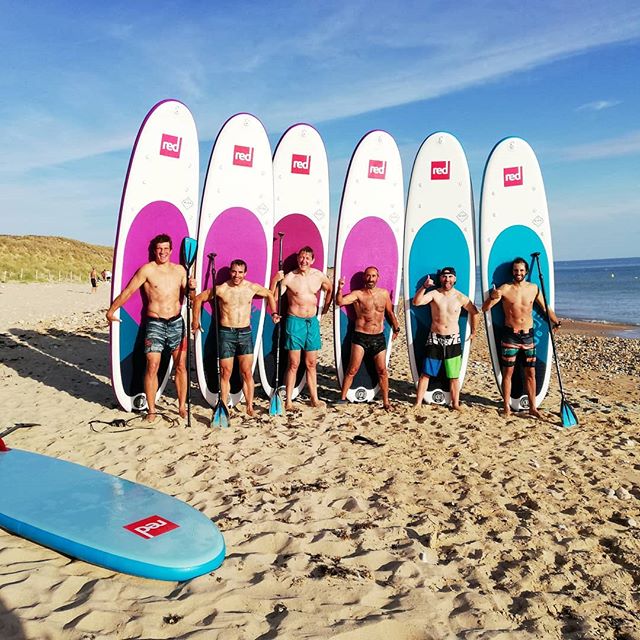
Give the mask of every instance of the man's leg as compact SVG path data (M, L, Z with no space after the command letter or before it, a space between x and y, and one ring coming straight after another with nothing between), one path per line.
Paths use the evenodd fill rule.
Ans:
M301 359L301 350L290 350L288 353L288 365L285 376L285 388L286 392L285 407L286 410L290 410L293 408L292 399L293 388L294 388Z
M185 418L187 415L186 401L188 380L187 382L186 357L186 338L181 345L172 352L176 388L178 400L178 410L180 417Z
M460 404L459 400L460 390L460 385L459 378L453 378L449 380L450 385L451 407L455 410L460 410Z
M378 377L383 403L383 407L386 411L390 409L389 394L389 384L388 371L386 365L386 351L382 351L373 356L374 363Z
M148 407L147 419L151 421L155 419L156 413L155 404L155 400L158 389L158 381L157 377L161 359L161 353L157 352L150 352L146 354L146 366L144 378L144 390Z
M311 401L311 405L315 407L319 406L319 402L317 384L317 369L318 351L309 351L305 353L305 361L307 382L307 386Z
M426 391L427 391L430 377L423 373L421 373L417 386L415 407L419 407L422 405Z
M253 405L254 397L254 386L252 366L253 364L253 354L249 355L238 355L238 361L241 375L243 382L243 388L246 404L246 411L247 415L252 416L254 415Z
M344 375L341 391L341 399L345 401L349 388L350 390L354 378L360 368L364 355L364 349L362 346L352 343L349 363L346 371Z
M542 417L536 406L536 392L535 371L535 367L529 366L525 366L525 381L526 391L529 403L529 414L540 419Z
M220 374L221 378L220 383L220 397L224 405L228 406L229 402L230 386L230 379L233 371L234 357L220 359Z
M503 406L504 414L507 416L511 414L510 401L510 397L512 385L513 366L502 366L502 384Z

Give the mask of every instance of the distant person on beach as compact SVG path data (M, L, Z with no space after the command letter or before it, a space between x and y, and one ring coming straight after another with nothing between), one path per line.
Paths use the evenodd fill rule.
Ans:
M305 352L305 362L308 388L312 407L320 406L317 388L317 367L318 353L322 346L319 321L317 315L317 294L322 290L325 294L322 315L326 314L331 304L333 288L331 282L323 272L312 267L315 259L313 249L307 245L297 252L297 268L285 275L283 271L278 271L274 276L271 283L271 291L276 296L278 283L281 283L281 293L287 295L288 311L285 328L285 348L288 352L288 364L285 376L285 387L286 391L285 410L293 409L292 396L302 352Z
M246 280L247 266L246 262L240 259L235 259L229 264L230 278L216 288L215 294L218 301L219 320L219 343L221 400L227 407L229 397L231 376L235 357L237 357L241 376L243 381L243 390L246 401L246 411L249 416L254 416L253 402L254 398L253 359L254 346L250 321L252 300L255 296L268 299L272 318L275 324L281 320L277 312L276 303L271 291L257 284ZM213 299L213 289L206 289L194 298L192 329L195 332L201 329L200 321L202 304Z
M462 361L462 346L459 328L459 320L462 309L468 311L471 329L469 339L473 340L476 334L480 318L478 309L466 295L455 289L457 279L455 267L445 267L436 274L440 285L434 289L434 282L428 274L423 286L416 293L412 301L414 306L430 305L432 321L426 344L425 357L418 383L415 407L420 407L428 387L430 377L439 375L442 365L450 383L451 407L455 410L460 410L459 396L460 392L459 379Z
M98 274L96 269L94 265L90 273L90 280L92 289L92 293L96 293L97 291L97 284Z
M511 415L510 400L513 373L518 353L522 352L524 358L525 386L529 404L529 414L538 418L542 417L535 404L536 390L535 376L536 354L533 326L533 307L536 303L544 313L548 312L554 331L562 325L551 308L546 308L543 298L538 286L526 280L529 268L525 259L517 256L512 263L512 282L504 284L497 288L493 286L482 306L482 311L486 313L499 302L502 302L505 317L504 330L500 345L504 415Z
M342 292L345 281L343 276L339 279L336 295L336 303L341 306L352 304L356 316L349 363L344 376L339 403L347 403L347 394L360 367L365 356L372 358L378 377L384 408L387 412L391 408L389 400L389 383L386 359L387 344L383 331L386 314L392 326L392 336L395 341L400 331L399 322L394 312L389 291L377 286L379 272L377 267L371 266L364 270L364 287L351 292L345 296Z
M148 302L146 309L146 328L145 341L146 367L144 379L144 389L148 407L147 421L153 422L156 417L155 399L158 388L157 376L163 350L170 349L173 358L179 415L184 419L187 415L186 401L187 391L187 373L185 364L186 360L187 338L181 311L181 297L188 287L192 291L196 283L193 278L187 284L187 273L183 266L170 261L172 250L172 241L169 235L161 234L151 240L149 247L149 254L153 259L138 269L125 288L115 299L106 313L106 317L109 322L120 321L114 314L138 289L143 288Z

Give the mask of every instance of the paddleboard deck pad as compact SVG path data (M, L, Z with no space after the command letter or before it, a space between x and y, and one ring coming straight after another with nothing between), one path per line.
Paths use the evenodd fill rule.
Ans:
M212 287L211 269L212 263L211 254L215 253L216 286L229 280L229 265L233 259L243 259L247 264L247 280L268 288L268 266L271 262L273 215L273 180L270 144L262 123L251 114L241 113L232 117L224 124L213 146L204 187L198 234L197 272L198 276L198 292ZM216 369L217 344L212 301L202 305L200 335L196 341L196 366L200 388L207 402L214 407L218 401L218 385ZM265 307L261 298L254 298L251 310L250 323L254 344L254 369L259 348ZM233 406L243 399L241 376L236 358L231 380L229 405Z
M274 178L274 229L270 279L278 271L279 233L285 233L282 239L283 253L283 269L285 274L297 268L297 253L303 246L310 246L314 253L314 268L324 272L327 266L329 223L329 187L328 164L325 147L318 132L308 124L296 124L289 128L283 135L275 150L273 162ZM265 317L259 364L261 384L268 397L272 395L275 382L276 340L278 328L267 313ZM288 362L287 353L284 349L286 317L288 313L287 297L285 293L281 303L282 324L280 328L279 384L283 384ZM297 397L306 384L306 372L303 358L298 369L296 382L292 394L292 400ZM318 296L318 317L320 317L324 298L322 291Z
M409 189L405 228L404 284L407 342L412 375L416 385L423 369L426 343L431 327L432 318L430 305L414 306L411 300L430 274L435 286L439 286L437 271L447 266L456 268L456 281L455 288L473 301L475 293L474 215L472 190L467 160L461 145L453 135L445 132L437 132L428 137L423 143L415 159ZM451 401L450 384L442 365L439 374L430 378L424 401L429 403L446 404ZM462 388L470 350L468 312L463 309L460 314L459 329L462 344L462 360L459 383Z
M0 498L0 526L10 532L74 558L112 570L146 578L175 581L187 580L214 570L222 564L225 556L225 543L220 531L208 517L182 501L140 484L70 462L18 449L0 450L0 484L5 488Z
M197 133L193 117L185 105L175 100L167 100L156 104L146 117L138 133L131 156L123 191L114 254L111 300L121 293L138 269L153 258L149 254L150 241L159 234L168 234L172 240L172 262L179 263L181 243L185 236L194 237L197 219L199 156ZM111 373L113 389L120 404L126 411L144 410L147 406L143 383L146 364L144 349L146 306L146 299L142 290L137 290L118 311L121 322L112 322L110 330ZM168 380L172 364L170 353L164 352L162 356L158 377L157 399L161 396Z
M487 161L483 179L480 216L480 237L481 279L484 299L488 298L490 289L512 281L512 261L517 257L523 257L529 266L528 280L540 287L538 272L531 257L534 252L540 252L540 265L544 278L548 303L553 309L555 296L555 287L550 224L543 179L536 156L527 142L519 138L511 137L503 140L494 147ZM533 316L536 351L535 379L536 383L536 407L540 406L547 393L552 365L552 347L546 319L540 308L534 304ZM504 312L499 302L485 316L490 353L497 385L501 389L500 344L504 331ZM525 388L523 362L519 357L513 373L510 406L514 411L527 410L529 406Z
M335 271L336 288L340 276L345 278L344 295L364 286L364 270L371 265L377 267L379 272L378 287L389 290L394 310L397 305L399 297L404 221L404 197L401 159L395 140L387 132L376 130L364 136L353 153L345 182L340 210L336 248ZM355 320L352 304L342 307L334 306L334 349L339 381L341 386L349 363ZM373 401L378 389L378 376L372 360L365 356L346 398L353 402ZM387 345L386 356L387 366L391 352L391 326L386 318L383 331Z

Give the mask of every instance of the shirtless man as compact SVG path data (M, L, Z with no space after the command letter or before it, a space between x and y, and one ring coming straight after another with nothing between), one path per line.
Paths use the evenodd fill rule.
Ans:
M499 302L502 302L505 318L504 333L500 343L501 357L502 387L504 414L507 416L511 414L510 399L514 366L519 350L524 353L525 386L529 404L529 414L538 418L542 417L535 404L536 391L535 374L536 355L533 328L533 307L535 302L546 313L543 297L537 285L526 281L528 270L528 263L522 258L517 256L512 263L512 282L503 284L497 290L494 284L488 298L482 304L482 311L486 313ZM548 313L553 325L554 330L561 326L553 310L548 307Z
M285 377L285 387L286 391L285 410L293 410L292 395L301 358L301 351L305 352L305 362L308 388L312 406L316 407L320 405L317 388L317 365L318 353L321 347L320 327L317 315L317 294L321 289L325 294L322 316L328 312L332 298L332 284L325 274L317 269L312 268L314 261L314 253L312 247L304 246L297 254L298 267L285 276L283 271L278 271L272 279L271 288L272 293L276 294L278 283L281 282L281 292L287 295L288 309L285 330L285 349L289 352L288 365Z
M378 377L385 411L390 410L388 373L386 365L386 355L387 345L383 330L385 313L392 324L393 339L395 340L400 330L399 322L394 312L389 292L385 289L376 287L380 275L376 266L369 266L364 273L365 287L343 296L344 276L339 279L336 295L336 303L341 306L353 304L356 319L351 347L350 360L343 380L340 403L346 402L347 394L366 354L372 356Z
M90 280L92 288L92 293L96 293L97 291L97 284L98 274L96 269L94 265L91 270L90 275Z
M276 303L271 291L246 279L247 263L240 259L235 259L230 264L230 277L226 282L216 287L216 296L218 300L219 322L219 341L221 401L227 406L234 360L237 355L240 372L243 382L243 390L246 401L246 413L250 416L254 415L253 402L254 398L253 357L254 346L250 321L252 300L256 297L267 298L274 323L280 322L280 318L276 311ZM213 299L213 289L206 289L194 298L192 329L195 332L201 329L200 321L202 304Z
M443 364L445 373L450 383L451 407L455 410L460 410L459 396L460 392L459 378L462 361L462 348L459 330L459 319L462 308L468 312L471 327L470 340L475 338L480 316L477 308L469 298L454 288L457 279L455 267L445 267L438 272L439 287L433 289L434 283L429 274L423 285L415 295L412 302L415 306L430 305L432 320L429 335L427 339L424 363L417 386L416 407L420 407L428 387L430 377L438 375Z
M149 248L150 261L139 268L125 288L115 299L106 313L106 317L109 322L120 321L114 314L130 298L133 293L142 287L147 298L145 347L146 365L144 380L144 390L148 406L147 420L151 422L156 418L155 400L158 387L158 380L157 376L162 354L165 348L170 349L173 358L179 415L183 418L187 416L186 401L187 390L186 351L186 334L181 312L180 298L187 286L187 275L184 267L170 261L172 250L172 240L167 234L160 234L151 240ZM193 287L195 282L192 278L188 286Z

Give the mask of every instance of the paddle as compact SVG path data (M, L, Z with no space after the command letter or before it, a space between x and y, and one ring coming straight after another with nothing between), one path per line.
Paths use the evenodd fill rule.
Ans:
M211 426L221 427L225 428L229 427L230 418L228 409L222 400L221 388L221 384L219 334L219 326L218 307L216 291L216 274L215 261L216 253L210 253L208 257L211 263L212 292L213 304L213 320L215 325L216 337L216 370L218 386L218 400L214 409L211 424Z
M189 281L191 277L191 269L195 260L197 251L197 241L189 237L185 237L182 244L181 251L181 262L187 273L187 304L186 323L187 345L186 361L187 377L187 427L191 428L191 334L190 323L191 299L190 294Z
M542 296L545 306L545 314L548 326L559 385L561 397L560 415L563 427L571 427L579 424L577 417L574 410L566 399L562 383L554 336L548 309L548 305L545 288L543 275L541 270L539 258L540 252L535 252L530 255L535 261L537 266L541 287Z
M269 413L271 416L280 415L284 415L284 409L282 399L279 390L279 364L280 350L281 320L277 324L276 330L275 351L275 381L270 402ZM281 271L283 269L282 248L284 233L278 231L279 241L278 270ZM277 312L280 316L281 306L281 299L282 295L281 288L281 281L277 283L278 293Z

